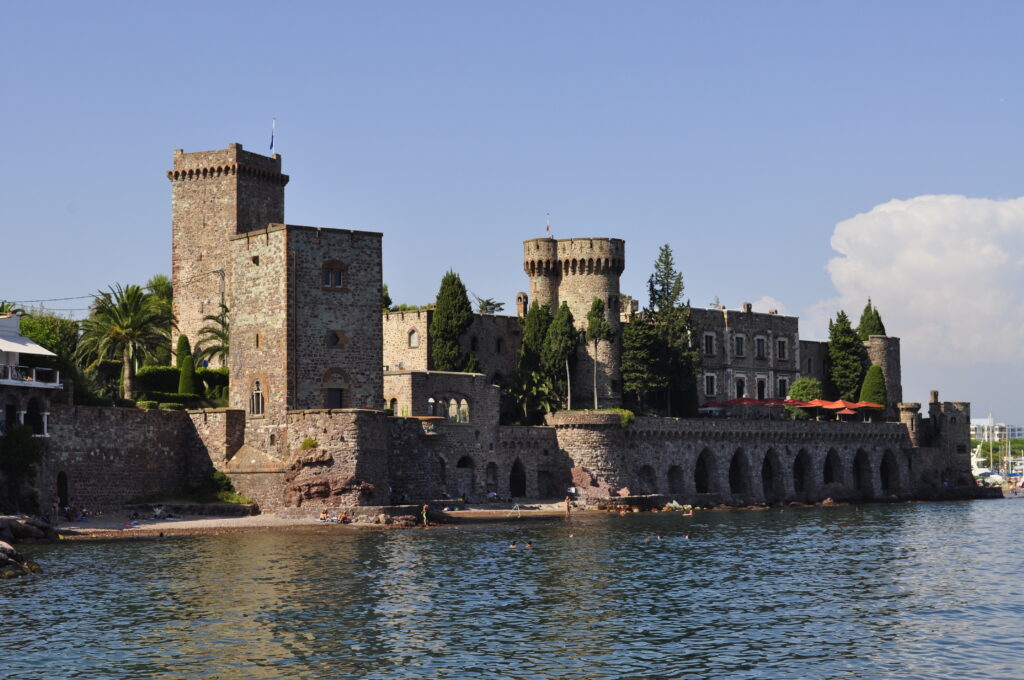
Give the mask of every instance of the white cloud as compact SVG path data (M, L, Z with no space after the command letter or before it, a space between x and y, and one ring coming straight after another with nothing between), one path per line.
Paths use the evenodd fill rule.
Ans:
M1021 347L1024 331L1024 198L1001 201L950 195L925 195L906 200L893 200L837 224L830 243L839 256L830 260L827 268L838 295L815 305L805 317L803 336L825 338L828 317L843 308L856 324L869 295L880 311L888 333L902 337L904 365L915 354L932 361L961 366L994 361L1024 364Z
M775 298L767 295L752 303L754 311L766 313L773 310L784 316L789 314L788 310L784 304Z

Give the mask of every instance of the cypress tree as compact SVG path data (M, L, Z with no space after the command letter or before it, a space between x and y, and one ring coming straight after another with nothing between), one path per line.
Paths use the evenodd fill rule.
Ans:
M541 366L550 378L556 394L567 408L571 408L570 402L571 376L569 360L576 348L578 340L578 333L574 325L574 318L567 304L563 301L548 326L541 353Z
M176 350L176 367L181 369L183 364L183 360L185 356L192 357L192 352L189 340L185 334L180 334L177 341Z
M178 388L178 394L197 394L196 383L196 378L193 358L189 354L181 361Z
M611 342L615 337L610 325L605 318L605 304L600 298L595 298L587 316L586 340L593 344L594 351L593 362L593 389L594 409L599 408L597 385L597 369L598 363L597 354L600 342L605 341Z
M697 347L692 344L693 331L689 305L683 301L684 286L682 274L676 270L672 251L669 244L660 247L652 275L648 278L649 306L648 311L656 329L660 346L655 352L655 371L666 379L652 389L664 391L665 414L670 416L679 411L686 416L697 416L698 397L697 390L697 377L701 363ZM682 396L682 408L673 408L672 399L674 393Z
M623 341L621 365L623 392L630 396L638 411L643 411L648 393L653 390L665 388L668 384L668 376L657 368L663 363L659 360L661 344L657 331L649 314L638 314L633 316L628 323L624 324L622 329Z
M467 330L472 322L473 315L466 289L457 273L449 271L444 276L436 299L436 303L429 330L431 343L431 369L441 371L460 371L466 366L466 360L459 345L459 339Z
M862 341L866 341L872 335L886 335L886 331L880 315L878 311L869 298L860 318L859 324L857 330L859 336Z
M887 404L887 393L884 376L881 368L878 364L873 364L868 368L860 391L859 400L885 405Z
M828 348L830 382L835 387L837 399L856 400L861 385L866 357L864 346L857 332L853 329L846 313L840 309L834 321L830 320Z
M518 361L518 369L521 375L531 372L541 372L542 368L541 357L548 329L553 320L550 313L550 308L549 304L541 305L534 301L530 306L523 320L523 332Z

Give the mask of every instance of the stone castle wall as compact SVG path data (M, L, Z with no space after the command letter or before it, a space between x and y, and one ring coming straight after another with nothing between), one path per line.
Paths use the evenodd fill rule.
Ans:
M173 310L176 316L179 332L186 334L194 346L199 341L199 329L204 325L203 316L218 313L221 300L231 309L231 262L228 256L228 240L234 235L284 221L284 187L289 178L281 173L280 156L267 157L245 151L240 144L231 144L227 149L192 153L175 150L173 168L166 174L172 185L172 283L174 290Z
M432 310L417 310L413 311L384 312L382 319L383 347L383 363L387 371L417 370L424 371L429 369L429 327L432 316Z
M869 362L881 366L885 382L887 401L885 414L888 419L897 419L899 414L898 405L903 401L902 394L900 344L900 339L895 337L881 336L871 336L864 343Z

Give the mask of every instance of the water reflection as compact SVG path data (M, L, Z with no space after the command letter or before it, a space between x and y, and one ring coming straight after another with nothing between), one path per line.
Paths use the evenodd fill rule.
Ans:
M561 521L387 532L328 530L314 533L232 535L185 540L40 546L29 551L48 568L44 577L0 583L0 620L21 622L0 628L0 649L19 651L4 666L14 676L44 672L48 677L365 678L622 678L626 677L747 678L1019 678L1013 654L1021 647L1023 619L1013 599L1022 551L1014 533L1024 512L1022 501L795 509L652 515L574 517L571 525ZM535 548L509 550L508 542L533 539Z

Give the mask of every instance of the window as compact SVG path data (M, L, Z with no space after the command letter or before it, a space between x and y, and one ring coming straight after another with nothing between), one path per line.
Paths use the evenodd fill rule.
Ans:
M260 262L260 259L258 255L256 255L251 257L251 261L254 265L259 266Z
M706 396L714 396L717 391L717 378L715 374L705 374L705 392Z
M766 380L762 379L757 379L757 400L765 400L767 397L767 389Z
M437 415L436 411L437 409L437 405L435 399L431 396L427 401L427 416L433 416Z
M737 335L734 339L735 349L735 357L743 357L745 354L745 337L741 335Z
M419 348L419 342L418 331L414 329L408 331L408 348Z
M787 343L785 339L778 339L777 342L777 359L781 360L785 360L788 358L787 353Z
M263 415L264 411L264 396L261 389L261 384L258 379L254 384L249 403L249 410L250 414L256 416Z
M326 408L333 409L343 408L343 388L326 388Z
M327 346L331 348L338 349L343 348L346 342L346 338L343 331L330 331L327 335Z
M339 262L332 261L323 263L321 269L321 281L322 289L327 290L341 290L345 289L345 277L347 266Z
M780 399L785 399L788 395L789 382L788 378L778 378L777 385L778 389L777 392L776 397Z
M735 381L735 397L738 398L744 397L746 392L745 382L745 378L737 378Z
M755 338L755 352L756 358L761 359L766 359L766 339L762 337Z
M704 333L704 356L715 356L715 337L714 333Z
M498 355L502 353L503 343L501 338L497 338L495 342L495 351Z

